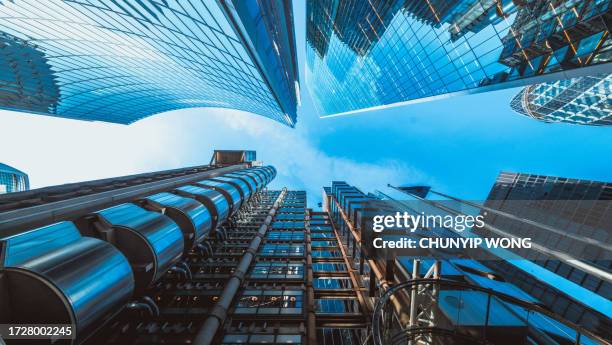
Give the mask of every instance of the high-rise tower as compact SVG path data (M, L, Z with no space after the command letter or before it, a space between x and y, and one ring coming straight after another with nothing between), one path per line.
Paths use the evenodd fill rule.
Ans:
M521 114L548 123L566 123L599 126L607 126L612 125L612 110L609 96L612 91L612 74L588 76L527 86L514 97L511 102L512 109Z
M107 0L93 2L46 0L44 1L0 2L0 81L0 108L84 120L128 124L151 115L175 109L202 107L216 107L242 110L265 116L290 126L296 123L296 108L299 101L299 82L291 1L246 1L224 0L220 1L132 0L119 2Z
M349 0L329 1L309 0L307 4L307 63L306 84L322 117L429 100L446 95L467 92L480 92L609 72L610 50L609 20L611 5L608 1L554 1L468 0L446 1L417 0L411 1L353 1Z
M610 259L612 244L612 225L608 222L612 215L612 209L609 204L612 199L612 184L604 182L532 174L501 172L488 196L484 206L504 213L491 213L485 217L487 224L504 229L508 234L516 236L530 236L537 243L545 245L550 253L541 253L533 255L525 251L515 251L520 255L546 270L534 267L534 271L544 272L540 275L541 280L531 278L522 270L503 261L490 262L488 265L495 268L509 282L515 284L545 304L552 310L570 320L593 327L605 328L611 326L607 323L599 323L583 304L589 301L578 298L572 298L571 286L578 286L608 300L612 300L612 265ZM554 276L560 277L557 284L549 284L543 273L552 272ZM559 259L554 252L560 252L574 258L576 262L570 263Z
M395 199L381 192L376 195L400 209L415 214L460 217L480 214L484 220L483 227L472 227L468 233L458 232L440 224L426 226L425 230L438 239L464 237L529 239L532 244L527 248L472 250L430 249L416 257L398 257L393 267L404 275L415 276L415 267L421 276L423 267L415 266L416 259L430 269L435 260L441 264L437 271L440 277L510 295L527 302L542 306L545 310L514 314L523 320L512 324L497 323L498 330L483 330L491 340L502 328L527 326L529 329L516 329L514 342L535 338L537 343L544 341L540 333L573 344L578 338L589 339L594 336L609 340L612 336L609 331L611 310L610 293L610 259L612 252L610 245L610 226L606 221L610 216L609 183L525 174L501 173L487 199L484 203L463 200L428 188L392 187L410 196L409 201ZM459 333L467 332L459 318L471 318L472 326L485 327L492 314L490 305L479 311L473 306L487 302L488 297L474 292L454 295L466 308L455 308L459 316L449 326L439 318L433 323L447 330L455 329ZM533 334L528 325L544 320L549 324ZM593 333L580 335L578 328L571 331L565 327L571 323ZM370 197L370 204L364 203L360 208L373 207ZM455 311L445 310L452 315Z
M210 165L43 188L0 198L0 321L6 323L62 323L71 324L76 344L259 344L336 344L339 338L346 344L359 344L366 338L369 320L363 292L358 286L357 273L352 270L327 213L315 212L307 208L306 192L267 189L276 173L274 168L256 164L254 151L215 151ZM28 344L37 342L28 338Z

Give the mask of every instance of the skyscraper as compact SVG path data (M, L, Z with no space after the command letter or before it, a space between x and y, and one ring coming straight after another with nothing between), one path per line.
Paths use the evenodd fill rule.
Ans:
M454 213L449 205L471 206L458 199L446 204L436 199L445 194L432 191L438 197L431 200L425 198L431 189L419 187L398 189L414 197L413 201L394 199L383 193L367 194L345 182L335 181L324 191L325 204L354 270L360 272L360 286L378 291L370 294L375 305L372 336L377 344L399 343L410 341L429 343L473 344L482 342L495 344L530 343L545 344L551 339L560 344L574 344L578 338L580 342L608 343L612 336L609 331L610 297L604 289L588 291L591 282L572 283L568 277L545 274L526 265L528 259L505 261L467 255L462 249L455 254L447 249L429 249L426 254L421 250L406 250L404 255L389 257L373 254L368 235L372 228L372 215L382 214L383 209L421 214L434 215L433 210ZM601 185L594 182L586 195L605 198L606 192L600 189ZM492 222L487 217L487 224L512 232L517 226ZM427 229L437 234L449 230L440 226ZM580 334L576 324L597 334ZM585 215L587 222L595 222L608 216L594 218ZM545 214L551 219L556 219L557 212L553 211ZM385 310L386 317L382 317L381 310Z
M73 325L77 344L239 344L336 344L339 338L346 344L359 344L366 337L368 317L363 308L363 293L355 286L356 273L348 269L348 262L327 214L307 209L306 192L266 189L277 172L270 166L254 166L255 151L222 151L216 151L209 165L44 188L0 198L0 273L0 321L5 322L65 322Z
M237 109L265 116L290 126L296 124L296 108L299 101L299 82L291 1L248 2L229 0L211 2L203 1L98 1L94 3L75 1L46 0L40 1L2 2L0 6L0 61L5 61L0 67L0 108L85 120L128 124L154 114L176 109L200 107L215 107Z
M537 299L505 279L503 274L471 259L436 261L436 256L385 260L368 251L364 236L377 197L339 180L323 188L323 211L308 209L306 192L267 189L277 172L271 166L253 166L254 151L216 151L211 165L201 166L44 188L0 197L0 322L11 324L71 324L76 338L73 344L225 344L309 344L340 345L424 343L483 344L576 344L606 344L610 329L600 329L599 336L540 306ZM422 196L432 191L422 187L402 190Z
M313 1L307 2L307 63L306 84L322 117L426 100L459 92L477 92L519 86L527 84L601 73L608 69L610 44L607 18L610 13L610 3L606 1L495 1L473 0L447 1Z
M7 165L0 163L0 194L18 192L25 191L29 189L29 180L28 175L23 172L16 169Z
M43 52L39 50L36 46L16 37L0 31L0 65L2 69L2 87L0 87L0 104L3 108L16 109L31 112L47 112L57 104L60 94L52 71Z
M512 109L521 114L547 123L567 123L598 126L612 125L612 110L610 96L612 89L612 76L608 75L589 76L532 85L526 87L522 90L512 99L511 104Z
M516 236L531 236L536 243L545 244L550 251L560 251L584 263L584 265L572 265L551 255L540 254L535 257L524 252L517 252L522 256L528 258L541 267L608 300L612 300L612 282L608 280L612 269L609 252L612 245L612 226L609 221L612 216L612 208L609 203L612 198L612 183L521 173L501 172L498 177L484 205L492 209L535 222L528 223L509 217L492 213L485 217L487 224L504 229L510 234ZM597 324L595 318L583 307L559 293L556 289L563 290L563 285L552 286L530 278L525 272L502 261L487 263L504 275L506 280L515 284L545 304L553 311L575 322ZM609 327L609 324L598 324L600 328Z

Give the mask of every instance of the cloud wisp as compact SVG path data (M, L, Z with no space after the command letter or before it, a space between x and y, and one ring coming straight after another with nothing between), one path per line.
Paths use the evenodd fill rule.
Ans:
M264 121L249 114L232 111L221 110L213 115L218 121L222 121L232 131L243 134L241 140L249 147L258 150L258 157L268 164L275 165L278 169L278 175L272 186L278 188L285 186L294 189L302 189L308 191L311 201L319 201L322 186L329 186L333 180L343 180L360 188L365 192L373 191L385 187L387 183L398 184L413 184L430 182L430 178L420 171L401 161L395 160L390 160L371 162L360 162L349 157L335 157L328 154L316 145L317 141L316 129L312 129L307 122L300 125L294 130L289 130L270 121Z

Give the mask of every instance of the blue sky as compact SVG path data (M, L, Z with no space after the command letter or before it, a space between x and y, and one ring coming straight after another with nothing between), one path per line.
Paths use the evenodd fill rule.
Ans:
M30 174L33 188L56 184L207 163L214 149L256 149L259 159L278 168L279 175L270 187L308 190L311 207L320 200L320 188L336 179L345 180L369 192L388 184L430 184L433 188L463 198L476 200L485 198L497 175L502 170L515 171L608 181L612 181L612 146L608 143L611 128L542 123L515 113L508 106L517 89L456 97L353 115L322 119L315 113L306 86L302 85L302 106L299 112L297 128L292 129L255 115L223 109L190 109L158 115L127 126L94 122L85 122L4 111L0 111L3 125L0 145L4 148L0 160ZM296 13L298 52L300 63L304 67L304 11L300 8ZM303 6L304 2L295 2L297 7Z

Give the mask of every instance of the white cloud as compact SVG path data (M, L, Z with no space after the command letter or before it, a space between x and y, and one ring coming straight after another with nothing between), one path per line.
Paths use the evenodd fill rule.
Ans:
M276 166L279 174L272 185L275 189L287 186L293 189L302 189L308 191L310 204L320 201L322 187L331 185L332 180L343 180L360 188L365 192L370 192L376 189L383 189L387 184L418 183L429 182L431 178L402 162L391 160L365 163L346 158L330 156L315 146L317 129L311 130L307 123L298 126L295 130L291 130L279 124L244 113L231 111L219 111L213 116L222 121L233 130L244 135L241 139L251 143L252 147L258 151L258 157L262 158L266 163Z

